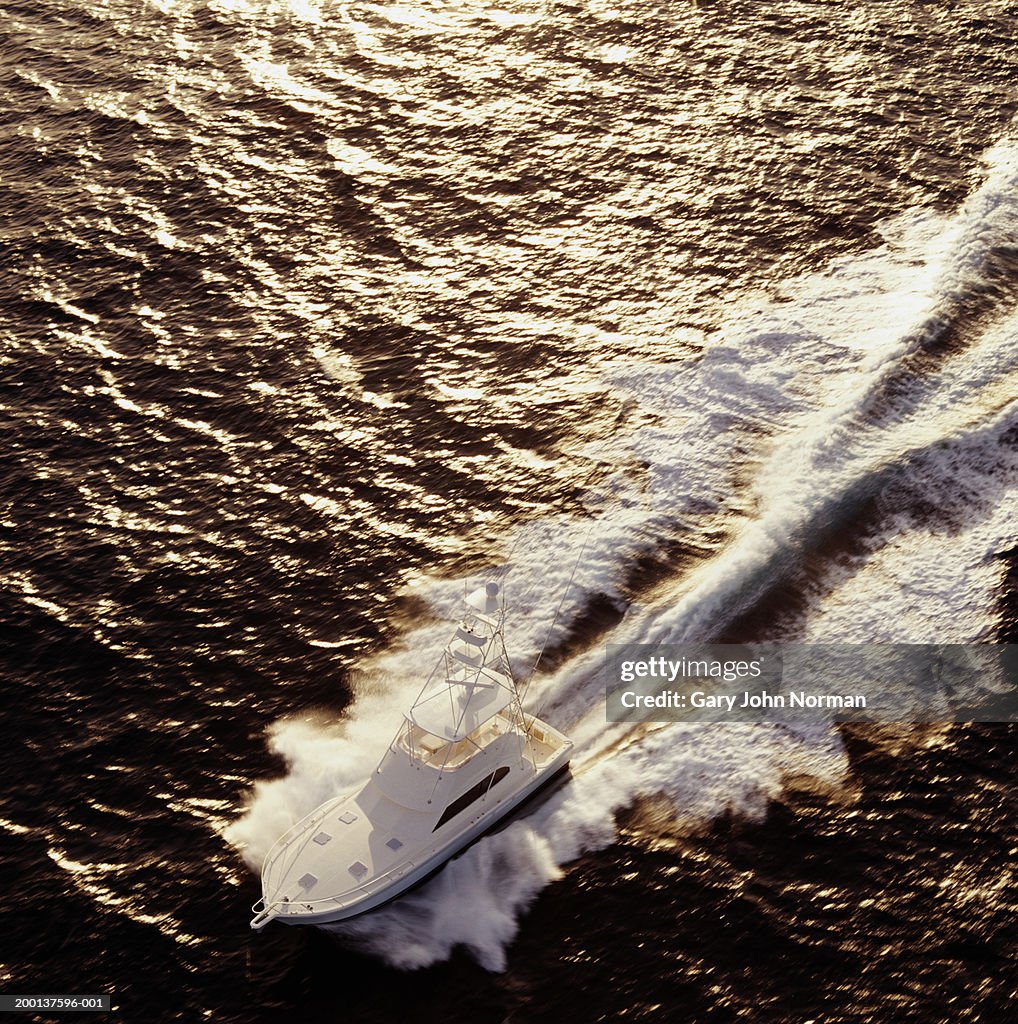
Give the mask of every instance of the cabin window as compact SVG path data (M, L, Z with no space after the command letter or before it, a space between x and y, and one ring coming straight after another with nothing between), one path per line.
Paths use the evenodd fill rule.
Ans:
M487 791L504 778L510 770L508 766L503 766L491 773L449 804L443 812L433 830L435 831L485 795Z

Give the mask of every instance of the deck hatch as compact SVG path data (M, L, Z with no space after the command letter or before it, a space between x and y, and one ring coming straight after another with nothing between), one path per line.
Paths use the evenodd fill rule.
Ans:
M350 824L357 820L358 816L350 811L346 811L337 819L344 824Z
M392 837L386 842L386 846L392 850L396 851L403 847L404 844L397 837Z
M368 868L362 863L356 860L349 868L350 873L358 880L359 880L367 874Z
M316 876L309 872L303 875L298 881L298 885L302 888L306 890L310 889L316 884L318 880Z
M314 836L314 842L319 845L323 846L329 842L332 837L329 833L323 831Z

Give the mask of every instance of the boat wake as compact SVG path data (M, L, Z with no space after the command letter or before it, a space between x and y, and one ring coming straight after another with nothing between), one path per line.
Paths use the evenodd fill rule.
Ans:
M987 153L985 179L955 216L916 210L883 225L884 244L869 253L836 261L821 274L786 283L780 296L740 311L698 358L667 365L616 368L610 386L638 400L640 424L612 442L618 469L602 484L598 514L581 523L564 516L530 525L513 563L507 636L523 673L541 647L544 626L573 565L561 552L591 530L576 578L580 584L552 642L582 633L588 599L601 594L627 610L608 640L646 643L709 640L744 622L772 637L835 641L958 642L987 639L995 626L995 597L1018 509L1010 482L1018 469L1018 400L1012 387L1018 360L1018 317L1014 312L1018 231L1018 145L1008 142ZM671 724L652 729L605 724L602 638L533 683L527 702L576 742L573 780L525 819L475 844L426 885L379 912L333 927L340 935L400 968L421 968L463 945L489 970L501 969L524 907L570 863L614 841L616 813L646 794L667 796L681 825L695 830L726 812L758 818L794 776L835 788L845 782L849 766L836 728ZM363 667L355 703L342 723L286 721L272 729L271 745L290 765L286 777L257 786L248 811L227 833L255 869L276 836L322 801L362 780L394 727L393 709L406 705L419 685L417 656L396 649ZM705 553L696 565L635 603L625 587L627 564L636 554L676 538ZM440 612L453 606L462 581L424 581L417 588ZM446 627L443 622L415 630L406 650L439 649Z

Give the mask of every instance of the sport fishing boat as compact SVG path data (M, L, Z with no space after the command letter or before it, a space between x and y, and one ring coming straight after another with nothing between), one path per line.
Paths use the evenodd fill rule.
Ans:
M322 924L344 920L380 907L436 872L443 864L567 770L573 744L563 734L524 711L503 642L505 610L499 583L489 582L464 599L464 614L379 765L359 790L328 801L292 827L275 842L261 869L263 898L254 905L251 927L258 930L274 919L290 924Z

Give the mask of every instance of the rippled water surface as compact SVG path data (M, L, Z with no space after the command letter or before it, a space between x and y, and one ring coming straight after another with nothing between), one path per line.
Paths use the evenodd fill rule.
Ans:
M0 2L0 419L0 661L7 690L0 847L7 887L0 954L4 991L112 991L118 1020L514 1020L993 1021L1006 1019L1014 821L1013 726L784 731L717 727L623 735L606 727L594 666L605 638L1017 642L1018 298L1018 6L1006 3L472 2ZM531 701L578 740L575 781L532 818L477 845L422 891L338 935L280 927L248 933L259 854L294 818L370 770L420 668L438 652L462 581L510 563L511 647L525 673L566 595Z

